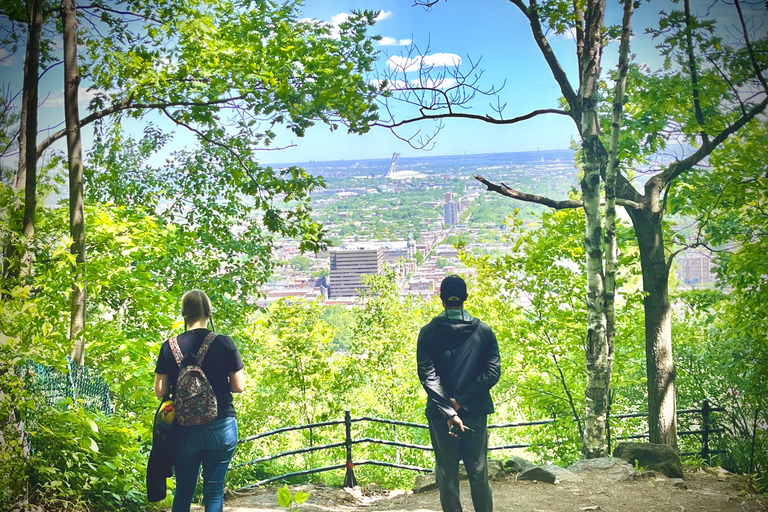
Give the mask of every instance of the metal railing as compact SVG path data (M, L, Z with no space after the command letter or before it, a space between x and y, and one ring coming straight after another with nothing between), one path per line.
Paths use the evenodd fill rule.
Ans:
M431 451L431 446L413 444L367 437L355 439L352 436L351 427L353 422L368 422L427 429L428 425L394 420L371 417L352 418L349 410L345 410L345 420L336 420L282 428L247 437L239 440L238 444L250 442L263 438L287 432L336 425L345 425L345 438L343 442L339 442L287 451L237 464L231 466L232 470L265 462L287 456L341 447L345 447L346 455L345 463L287 473L261 480L244 488L258 487L282 479L340 469L346 469L344 487L355 487L357 483L353 468L357 466L370 465L395 468L423 472L431 472L431 469L411 465L373 460L365 460L353 461L352 446L356 444L368 443Z
M345 425L345 437L343 441L285 451L232 465L230 469L234 470L263 463L284 457L343 447L345 448L345 463L337 464L286 473L260 480L243 488L259 487L278 480L341 469L345 469L344 487L353 487L358 484L353 467L368 465L394 468L429 473L431 469L405 464L374 460L353 460L353 445L367 443L427 451L433 451L431 446L368 437L352 438L352 424L362 422L385 424L422 429L429 429L428 425L366 416L357 418L352 418L349 410L345 410L344 420L335 420L281 428L239 439L238 444L248 443L283 433L328 426ZM701 409L689 409L676 411L678 415L701 414L701 429L679 431L677 436L701 436L701 452L682 452L680 456L699 455L708 462L711 454L722 453L722 450L713 450L709 448L710 435L723 432L723 428L710 428L712 412L723 412L723 408L711 407L708 400L704 400ZM544 420L488 425L487 429L503 429L552 424L556 420ZM531 447L528 443L488 446L488 451ZM613 416L614 419L623 419L647 417L649 413L633 413ZM616 440L638 439L649 438L649 433L617 437ZM607 422L608 451L611 452L611 431L609 422Z
M680 452L679 456L693 456L698 455L703 460L709 463L711 454L724 453L724 450L710 450L709 445L711 434L719 434L726 430L722 428L711 428L712 419L711 414L715 412L722 412L726 410L721 407L711 407L708 399L704 399L702 403L701 409L688 409L676 411L678 417L684 415L701 414L701 419L700 428L692 430L684 430L676 432L679 437L692 436L701 436L701 450L697 452L690 451ZM648 413L634 413L630 414L616 415L612 418L621 419L648 417ZM650 438L648 433L617 437L616 440L643 439ZM611 435L610 424L607 420L607 434L608 452L611 453Z

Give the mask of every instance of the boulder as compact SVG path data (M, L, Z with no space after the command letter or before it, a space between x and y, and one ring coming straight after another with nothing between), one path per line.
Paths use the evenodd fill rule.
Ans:
M413 488L414 493L436 489L436 481L434 473L419 475L416 477ZM505 479L507 474L505 470L502 461L493 459L488 459L487 465L488 475L490 480L501 480ZM464 464L460 462L459 471L459 480L465 480L468 478Z
M685 481L681 478L670 478L669 481L670 484L677 488L684 489L688 489L688 487Z
M488 459L487 463L488 475L490 480L502 480L506 478L506 473L503 462L499 460L493 459Z
M530 468L520 473L517 478L519 480L535 480L554 484L562 482L583 482L581 477L566 469L555 465L543 465Z
M497 480L504 479L506 476L502 462L498 460L494 459L488 459L487 466L488 476L490 480ZM468 476L463 462L461 462L459 466L459 480L467 480Z
M638 466L648 470L657 471L663 474L669 478L683 478L683 472L680 458L676 451L670 446L662 444L640 443L623 442L618 445L614 451L613 456L627 461L634 466Z
M507 471L519 473L531 468L535 467L537 465L521 457L513 456L504 462L504 466Z
M413 487L413 492L415 493L428 491L437 488L436 481L434 473L429 473L416 476L415 481Z
M590 473L590 477L594 475L606 478L615 481L624 481L634 479L635 475L635 469L626 460L614 457L605 457L601 458L589 459L580 460L568 468L572 473Z

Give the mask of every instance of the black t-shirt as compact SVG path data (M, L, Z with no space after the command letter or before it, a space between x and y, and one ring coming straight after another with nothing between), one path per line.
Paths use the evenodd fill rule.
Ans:
M202 369L209 381L217 398L218 410L218 418L232 417L236 415L234 410L228 377L230 373L236 372L245 368L236 345L230 337L218 334L211 344L202 363ZM171 350L168 339L162 345L156 365L155 373L168 375L168 381L171 393L174 391L180 370ZM196 354L210 330L203 328L186 331L177 337L178 343L183 355Z

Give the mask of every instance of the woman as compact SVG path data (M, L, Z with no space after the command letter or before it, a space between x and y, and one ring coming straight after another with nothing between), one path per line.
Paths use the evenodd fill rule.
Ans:
M236 345L229 336L217 335L210 344L201 366L212 387L217 400L218 412L216 419L206 424L190 426L178 426L174 462L176 481L172 512L189 512L201 467L203 471L203 498L206 512L221 512L223 508L223 492L228 466L236 447L238 437L236 417L231 394L243 392L245 384L244 365ZM179 347L186 358L196 355L206 337L211 332L206 327L210 320L212 329L211 303L206 294L199 290L191 290L182 297L181 310L185 325L185 332L177 337ZM156 365L154 390L157 397L162 398L174 393L180 369L173 354L168 340L163 343Z

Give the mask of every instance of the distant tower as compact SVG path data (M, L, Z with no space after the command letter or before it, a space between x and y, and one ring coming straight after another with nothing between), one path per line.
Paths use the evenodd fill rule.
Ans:
M401 154L399 153L393 153L393 156L391 162L387 171L383 176L383 177L387 177L394 173L395 171L396 162Z

